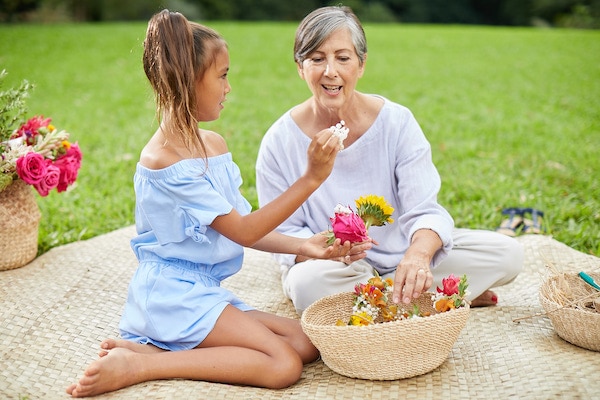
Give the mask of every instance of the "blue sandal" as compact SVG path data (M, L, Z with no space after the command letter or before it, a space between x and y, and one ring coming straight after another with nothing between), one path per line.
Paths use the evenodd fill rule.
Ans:
M519 234L523 231L524 221L524 215L525 209L513 207L514 208L506 208L502 210L502 214L508 216L508 218L502 221L501 225L496 229L497 232L513 237Z
M530 234L541 234L546 233L545 224L544 226L543 221L544 213L540 210L530 208L523 209L524 214L530 214L532 219L523 218L523 233Z

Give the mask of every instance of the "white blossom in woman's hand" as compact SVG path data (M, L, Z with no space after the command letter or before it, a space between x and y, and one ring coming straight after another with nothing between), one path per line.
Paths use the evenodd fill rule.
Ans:
M349 130L349 128L345 127L345 122L346 121L342 120L334 126L332 126L328 129L333 133L334 136L338 137L338 138L340 142L340 146L343 151L344 148L343 141L347 138Z

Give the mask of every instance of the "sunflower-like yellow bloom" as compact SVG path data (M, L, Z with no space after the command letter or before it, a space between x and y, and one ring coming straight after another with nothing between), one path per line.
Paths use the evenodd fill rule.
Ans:
M381 226L393 223L391 216L394 210L394 208L389 205L383 196L368 195L366 196L362 196L358 199L355 202L358 214L363 220L367 229L371 226Z
M365 312L361 312L359 313L351 315L348 325L359 326L366 326L372 323L373 323L373 318Z

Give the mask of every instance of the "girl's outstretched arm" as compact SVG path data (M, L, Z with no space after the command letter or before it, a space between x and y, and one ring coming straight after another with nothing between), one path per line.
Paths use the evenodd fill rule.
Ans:
M348 241L342 243L340 239L336 239L332 245L327 244L329 237L326 231L318 233L307 239L294 237L282 234L274 230L268 234L257 242L252 247L255 249L269 252L295 254L303 256L307 259L313 258L328 259L338 259L345 262L353 262L366 257L366 251L372 247L373 243L369 241L353 244ZM350 258L339 258L348 256Z
M282 194L271 202L258 210L244 216L233 210L228 214L217 217L211 225L213 229L232 240L244 246L251 246L278 226L302 205L307 199L331 173L337 153L340 149L339 140L328 128L314 135L308 149L308 166L304 174Z

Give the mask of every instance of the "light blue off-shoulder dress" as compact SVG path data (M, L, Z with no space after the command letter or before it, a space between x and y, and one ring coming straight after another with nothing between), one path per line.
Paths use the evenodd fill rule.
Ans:
M233 162L231 152L207 159L187 159L160 170L149 170L138 163L134 179L134 187L136 195L136 207L135 212L137 235L131 242L132 249L140 262L129 285L128 296L119 327L123 338L140 343L150 343L167 350L181 350L194 348L202 342L211 331L224 308L230 304L243 311L253 309L220 285L221 281L239 271L243 260L243 247L220 234L209 226L217 216L228 214L235 208L242 216L251 212L251 207L239 190L242 180L238 166Z

